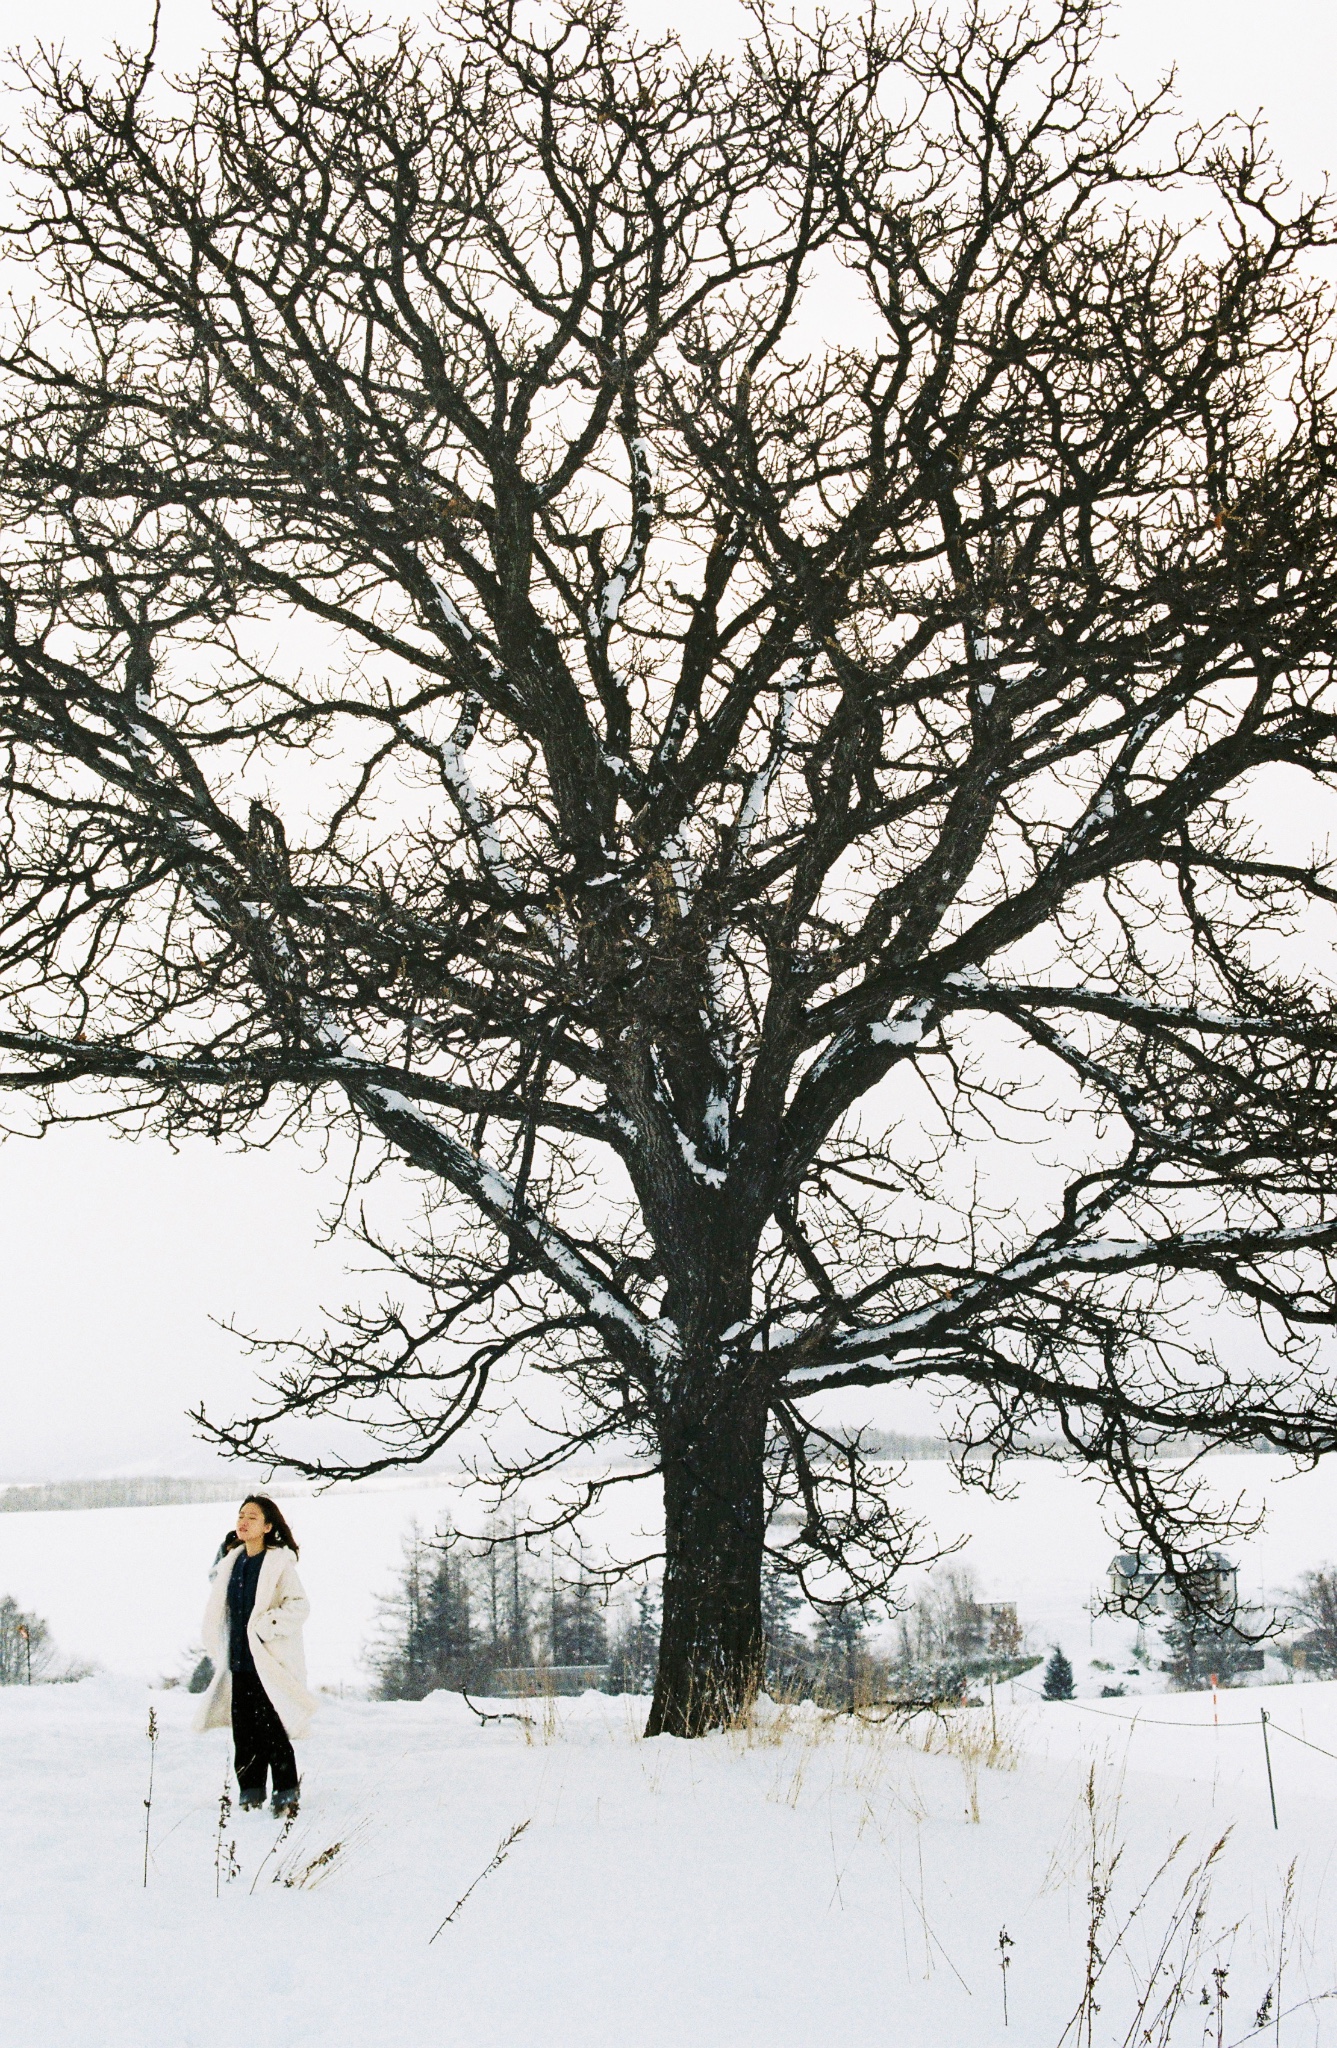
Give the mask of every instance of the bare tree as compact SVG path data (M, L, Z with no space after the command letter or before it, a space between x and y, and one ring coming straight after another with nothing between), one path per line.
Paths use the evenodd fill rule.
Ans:
M22 1610L10 1595L0 1598L0 1685L29 1684L46 1673L53 1654L47 1624L36 1615Z
M1317 279L1328 208L1289 196L1254 129L1178 130L1165 92L1140 102L1097 85L1100 10L1088 0L782 31L763 10L737 63L637 41L603 0L569 0L541 18L498 0L459 0L429 34L361 30L326 1L224 0L217 53L176 84L124 52L98 78L49 53L27 58L9 246L37 281L4 346L2 1081L49 1115L272 1140L283 1118L348 1126L420 1175L429 1206L420 1238L385 1246L424 1309L392 1304L279 1356L263 1408L213 1434L244 1457L325 1472L286 1425L338 1413L371 1431L362 1471L423 1458L512 1399L516 1372L546 1375L545 1442L502 1481L554 1472L571 1452L640 1448L664 1475L663 1638L649 1729L695 1734L735 1712L760 1670L763 1553L828 1604L884 1592L914 1537L846 1423L861 1390L936 1385L956 1404L960 1454L988 1480L999 1456L1047 1442L1108 1476L1135 1537L1178 1573L1218 1534L1193 1475L1156 1461L1167 1440L1259 1441L1309 1458L1337 1443L1337 1400L1321 1347L1337 1313L1329 870L1262 831L1267 802L1323 787L1337 763L1330 662L1337 635L1330 293ZM1206 1304L1255 1319L1248 1363L1199 1339Z
M1305 1663L1322 1676L1337 1674L1337 1574L1330 1565L1302 1573L1292 1595L1288 1617L1298 1636L1297 1647L1303 1650Z

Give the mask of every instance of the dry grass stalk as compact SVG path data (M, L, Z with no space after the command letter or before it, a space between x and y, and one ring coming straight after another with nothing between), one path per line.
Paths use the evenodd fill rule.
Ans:
M296 1813L289 1811L278 1834L257 1867L248 1895L253 1896L265 1867L271 1858L284 1849L296 1823Z
M156 1750L159 1731L155 1709L150 1706L147 1728L147 1737L150 1747L148 1791L144 1803L145 1814L143 1866L143 1888L147 1889L150 1849L150 1836Z
M531 1825L531 1817L514 1825L502 1840L490 1861L466 1889L428 1940L430 1946L446 1926L452 1923L474 1890L506 1860L512 1846Z
M220 1898L223 1882L230 1883L240 1872L240 1865L236 1856L235 1838L224 1841L232 1815L232 1803L228 1773L226 1769L219 1801L214 1854L215 1878L215 1898Z
M1084 1944L1082 1989L1076 2009L1060 2037L1058 2048L1095 2048L1095 2022L1101 2008L1097 1995L1116 1956L1128 1959L1129 1938L1135 1926L1145 1925L1153 1896L1184 1851L1187 1837L1177 1840L1117 1924L1110 1919L1113 1889L1124 1852L1109 1815L1101 1809L1094 1766L1090 1767L1084 1791L1088 1915ZM1135 2010L1118 2048L1167 2048L1188 2002L1205 1943L1207 1910L1213 1875L1230 1836L1228 1830L1187 1873L1161 1928L1148 1964L1142 1971ZM1218 1982L1218 2009L1223 2005L1224 1982Z
M288 1889L315 1890L346 1862L348 1851L365 1831L368 1822L364 1819L359 1821L343 1835L313 1855L308 1855L310 1837L293 1847L286 1859L279 1860L272 1882ZM280 1844L286 1837L286 1828L279 1839Z

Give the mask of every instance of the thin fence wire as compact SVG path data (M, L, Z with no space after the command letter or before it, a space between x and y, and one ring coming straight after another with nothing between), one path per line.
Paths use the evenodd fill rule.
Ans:
M1211 1724L1165 1719L1136 1712L1128 1713L1072 1699L1064 1704L1104 1720L1122 1722L1131 1726L1149 1726L1174 1729L1180 1732L1214 1734L1226 1731L1257 1730L1259 1722L1253 1719L1222 1721ZM1330 1751L1276 1722L1268 1712L1267 1724L1270 1731L1297 1743L1337 1763L1337 1752ZM1045 1697L1037 1689L1014 1679L1014 1685L1040 1699ZM1260 1713L1268 1711L1260 1707Z
M1258 1724L1253 1720L1218 1722L1209 1729L1203 1724L1158 1718L1136 1712L1126 1713L1081 1701L1071 1700L1063 1703L1085 1713L1094 1714L1097 1718L1137 1725L1166 1727L1188 1732L1204 1732L1215 1733L1220 1729L1256 1728ZM1036 1698L1044 1699L1043 1693L1018 1681L1012 1682Z
M1269 1714L1268 1721L1269 1730L1273 1733L1279 1734L1337 1763L1337 1754L1327 1750L1290 1730L1283 1727L1273 1721Z

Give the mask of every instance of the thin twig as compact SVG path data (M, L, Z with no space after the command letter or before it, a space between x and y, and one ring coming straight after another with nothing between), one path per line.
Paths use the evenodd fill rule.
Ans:
M508 1720L517 1721L530 1728L534 1725L532 1717L518 1712L506 1712L488 1713L473 1704L466 1692L461 1691L461 1696L464 1702L483 1724Z
M1337 1990L1329 1990L1306 1998L1278 2013L1277 2017L1283 2020L1319 2004L1337 1998ZM1244 2044L1254 2040L1269 2030L1275 2023L1270 2015L1261 2026L1256 2026L1244 2035L1240 2036L1231 2044L1231 2048L1244 2048Z
M143 1873L143 1888L147 1889L150 1848L151 1813L158 1728L155 1710L151 1705L147 1725L147 1737L150 1747L150 1761L148 1795L144 1801L145 1815Z
M297 1814L289 1812L280 1831L257 1867L248 1895L253 1896L259 1881L260 1876L269 1860L286 1842L295 1824Z
M430 1946L446 1926L451 1923L474 1890L484 1879L495 1871L506 1859L510 1849L531 1824L531 1819L527 1818L514 1826L503 1839L493 1857L457 1901L429 1939Z

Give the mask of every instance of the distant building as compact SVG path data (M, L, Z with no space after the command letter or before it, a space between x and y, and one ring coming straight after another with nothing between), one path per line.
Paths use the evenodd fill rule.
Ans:
M1008 1601L979 1602L979 1611L987 1631L987 1650L992 1655L1013 1658L1019 1654L1023 1640L1023 1631L1019 1622L1016 1603Z
M1142 1618L1155 1614L1175 1617L1183 1608L1182 1589L1157 1566L1149 1564L1136 1553L1123 1552L1116 1554L1109 1568L1109 1605L1117 1611ZM1221 1614L1232 1615L1237 1605L1237 1568L1221 1551L1206 1552L1194 1588L1203 1604Z
M603 1691L611 1668L607 1663L584 1665L548 1665L501 1668L493 1674L496 1697L578 1696L589 1690Z

